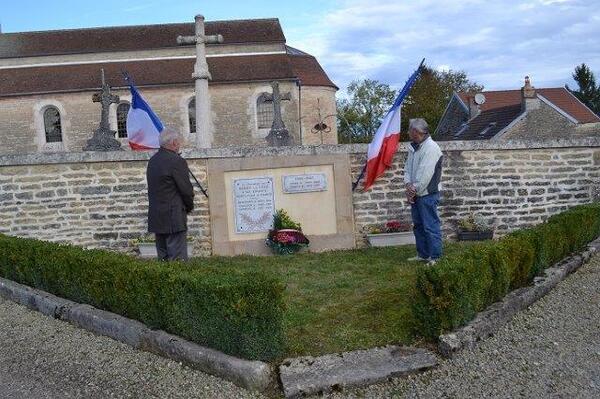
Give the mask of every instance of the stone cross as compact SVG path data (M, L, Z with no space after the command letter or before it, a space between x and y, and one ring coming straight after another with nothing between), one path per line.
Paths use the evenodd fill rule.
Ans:
M102 87L102 91L98 93L93 94L93 102L101 103L101 114L100 129L108 131L110 130L109 121L109 115L110 105L114 103L119 103L120 99L117 95L112 95L109 87L106 83L104 69L101 69Z
M223 35L205 35L204 16L200 15L195 15L195 36L177 36L177 43L180 45L196 44L196 62L192 76L195 81L196 130L196 143L198 148L207 148L211 147L213 138L210 121L210 100L208 88L208 81L211 77L206 60L206 53L205 44L212 44L223 43Z
M291 102L291 95L289 92L281 95L278 82L272 82L271 84L273 92L272 94L265 96L265 100L273 102L273 121L271 129L266 139L270 146L288 146L293 144L293 140L283 121L281 111L281 101L286 100Z
M117 95L111 95L110 86L106 83L105 78L104 69L101 69L102 85L102 91L98 93L93 94L92 101L101 104L101 118L99 128L95 130L92 138L88 140L84 149L86 151L110 151L121 150L121 145L119 141L115 139L116 132L110 129L109 120L109 115L110 105L114 103L118 103L120 99Z

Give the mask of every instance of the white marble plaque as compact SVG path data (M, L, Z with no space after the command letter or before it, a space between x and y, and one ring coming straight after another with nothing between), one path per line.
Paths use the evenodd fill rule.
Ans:
M275 211L273 181L273 177L258 177L260 178L242 179L235 179L233 183L235 221L236 225L236 233L249 233L266 232L272 228L273 218Z
M284 193L301 193L310 192L327 191L327 176L323 173L313 174L291 175L283 176L283 189Z

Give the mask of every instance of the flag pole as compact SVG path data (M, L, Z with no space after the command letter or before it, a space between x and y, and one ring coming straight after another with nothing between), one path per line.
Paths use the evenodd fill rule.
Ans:
M202 186L198 180L195 176L190 169L189 173L190 175L194 180L203 194L207 198L209 197L207 192Z
M400 92L397 101L400 100L400 104L407 95L410 89L416 80L422 69L426 58L423 58L419 65L417 69L409 78ZM367 161L363 167L361 172L359 176L352 186L352 192L354 192L358 185L360 181L364 176L368 162L368 158ZM401 119L400 124L401 126Z

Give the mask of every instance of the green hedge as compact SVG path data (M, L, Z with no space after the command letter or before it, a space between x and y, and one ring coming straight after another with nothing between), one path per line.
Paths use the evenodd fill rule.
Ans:
M576 207L550 218L546 222L531 228L517 231L508 235L497 241L488 241L472 245L461 252L441 259L435 266L422 266L417 269L416 298L413 304L413 311L416 322L416 333L430 339L436 338L439 334L456 328L465 324L486 307L504 297L509 291L530 284L536 275L574 251L580 250L588 243L600 235L600 204L590 204Z
M121 254L99 250L87 250L72 246L0 235L0 276L77 302L84 303L140 321L152 328L164 330L195 342L230 354L248 359L270 360L280 355L283 349L283 333L282 326L284 285L276 278L263 272L245 272L219 269L214 267L200 267L178 262L168 263L153 261L144 261Z

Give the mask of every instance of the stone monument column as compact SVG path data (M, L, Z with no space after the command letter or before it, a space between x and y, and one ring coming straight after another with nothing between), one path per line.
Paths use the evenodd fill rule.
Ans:
M177 36L177 43L181 45L192 44L196 44L196 62L192 76L195 80L196 129L196 144L197 148L211 148L213 140L213 134L210 121L211 113L210 99L208 87L208 81L211 77L206 60L206 53L205 44L213 44L222 43L223 39L222 35L205 36L204 16L200 15L195 15L195 36Z

